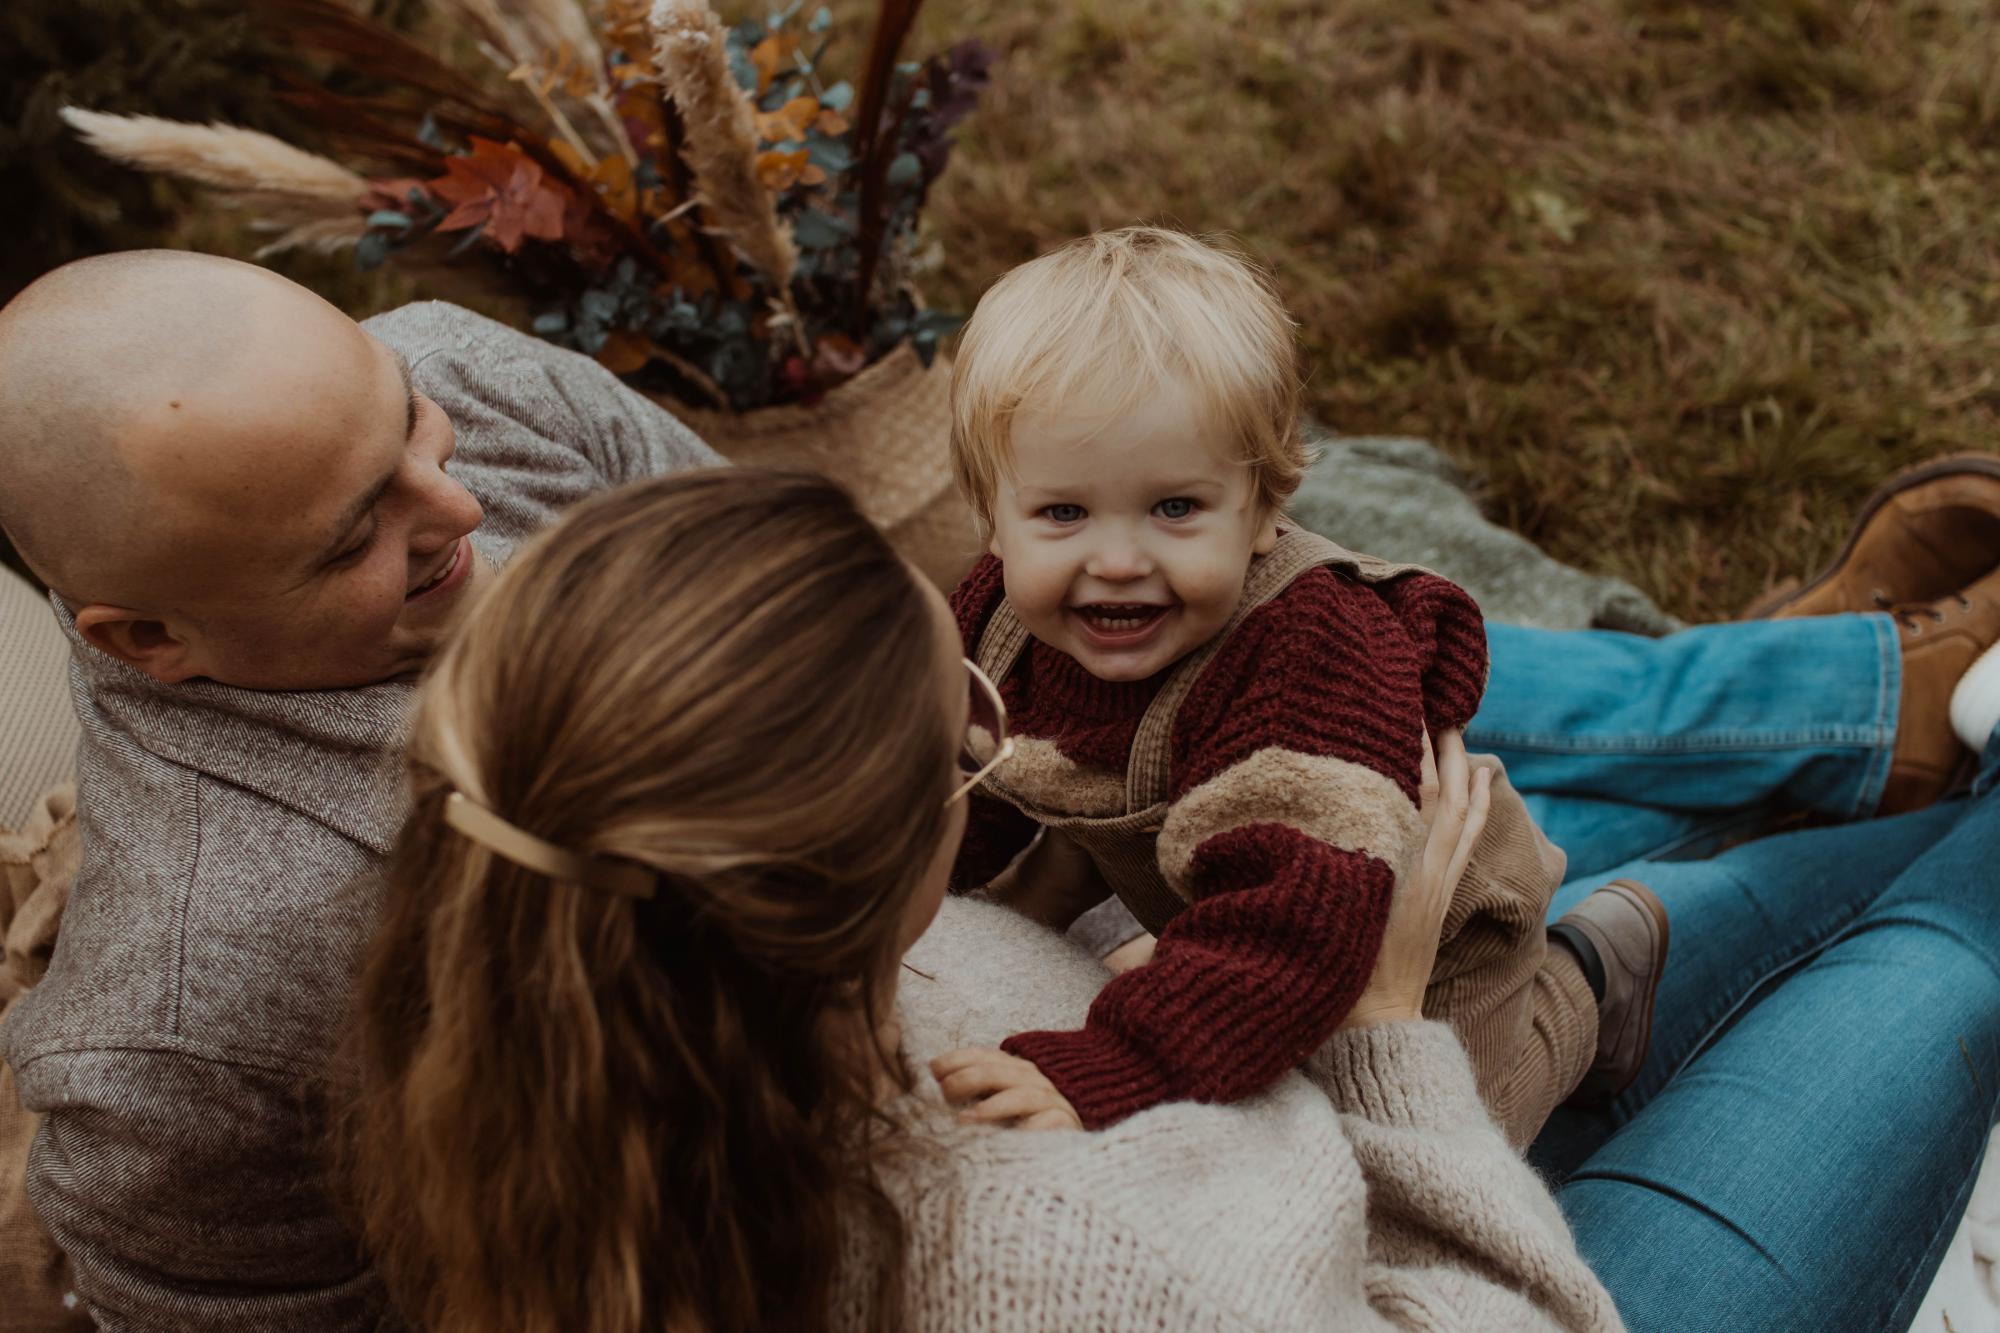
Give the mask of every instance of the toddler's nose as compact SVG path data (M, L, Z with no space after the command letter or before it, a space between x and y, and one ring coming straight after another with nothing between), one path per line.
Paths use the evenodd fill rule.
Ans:
M1152 572L1152 563L1139 543L1120 541L1107 541L1095 547L1085 565L1085 572L1092 577L1108 582L1128 582L1144 578Z

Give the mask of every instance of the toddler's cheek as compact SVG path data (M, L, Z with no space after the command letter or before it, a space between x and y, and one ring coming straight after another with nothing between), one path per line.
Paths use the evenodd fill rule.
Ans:
M1066 599L1068 584L1061 572L1029 564L1018 572L1011 565L1007 567L1006 590L1009 600L1024 619L1042 619L1059 616Z
M1179 600L1198 618L1209 618L1219 613L1225 619L1234 609L1241 596L1245 571L1215 566L1191 572L1181 587L1176 590Z

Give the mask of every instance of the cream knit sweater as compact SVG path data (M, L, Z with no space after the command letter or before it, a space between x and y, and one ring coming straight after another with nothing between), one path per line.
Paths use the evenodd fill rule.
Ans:
M1155 1107L1100 1133L973 1130L954 1125L924 1067L931 1056L964 1044L992 1045L1012 1031L1076 1023L1107 974L1065 940L999 907L953 898L908 960L899 995L906 1057L919 1072L916 1091L895 1109L915 1130L913 1147L893 1160L884 1179L909 1229L907 1316L912 1329L957 1333L1264 1331L1397 1328L1478 1331L1620 1328L1610 1297L1582 1262L1553 1199L1504 1141L1478 1099L1465 1055L1448 1029L1437 1023L1397 1024L1338 1034L1305 1067L1262 1095L1231 1106L1184 1104ZM858 1288L840 1300L835 1326L858 1331L877 1327Z

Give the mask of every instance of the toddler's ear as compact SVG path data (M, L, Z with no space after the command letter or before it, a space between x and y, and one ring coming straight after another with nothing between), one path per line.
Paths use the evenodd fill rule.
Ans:
M1253 554L1259 556L1269 555L1275 547L1278 535L1279 510L1274 506L1263 506L1259 522L1259 527L1253 545Z

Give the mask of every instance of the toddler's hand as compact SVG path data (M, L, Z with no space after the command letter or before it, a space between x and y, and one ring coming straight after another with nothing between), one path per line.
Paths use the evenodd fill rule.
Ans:
M930 1066L949 1104L965 1104L958 1117L964 1123L1009 1121L1014 1129L1082 1129L1081 1121L1074 1109L1032 1062L991 1048L964 1048L936 1057Z

